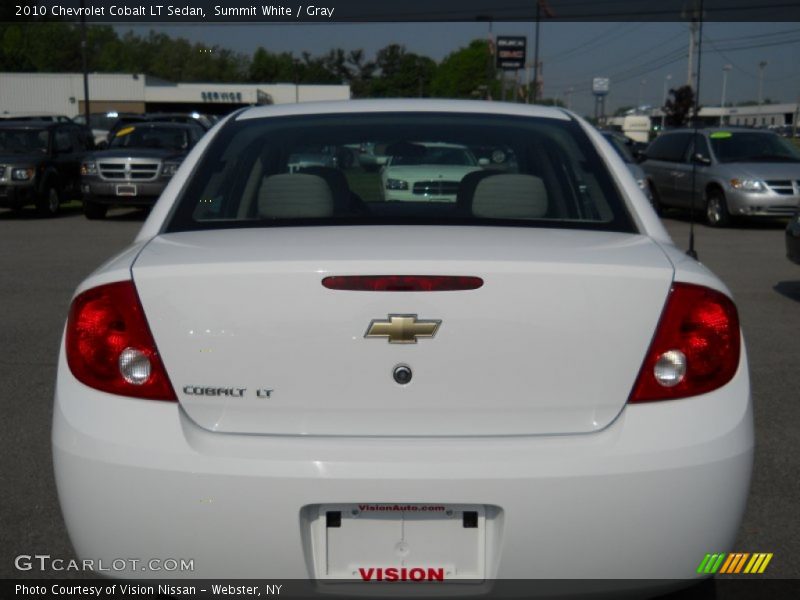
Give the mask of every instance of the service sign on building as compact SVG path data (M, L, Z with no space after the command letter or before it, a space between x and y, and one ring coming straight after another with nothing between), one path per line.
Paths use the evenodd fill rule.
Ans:
M523 69L525 66L527 38L523 36L498 36L496 43L496 68L504 70L512 70Z

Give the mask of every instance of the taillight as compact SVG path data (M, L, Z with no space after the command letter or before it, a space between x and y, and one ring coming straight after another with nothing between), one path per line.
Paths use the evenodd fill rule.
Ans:
M99 286L82 293L73 300L68 319L66 334L66 357L71 371L78 380L90 387L110 393L140 398L175 401L176 397L148 326L133 282L126 281Z
M479 288L483 285L483 281L480 277L466 276L412 275L381 275L379 276L332 276L324 278L321 282L325 288L336 290L394 292L428 292L473 290Z
M734 303L722 293L705 287L683 283L674 283L657 329L630 397L629 402L642 402L689 397L709 392L722 386L732 379L738 367L740 356L740 333L738 315Z

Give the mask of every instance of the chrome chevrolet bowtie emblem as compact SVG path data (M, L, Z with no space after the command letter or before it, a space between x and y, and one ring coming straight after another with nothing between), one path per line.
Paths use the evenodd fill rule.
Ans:
M370 324L364 338L388 338L388 343L405 344L416 344L418 337L434 337L441 323L441 320L418 320L416 315L388 315L388 320L373 320Z

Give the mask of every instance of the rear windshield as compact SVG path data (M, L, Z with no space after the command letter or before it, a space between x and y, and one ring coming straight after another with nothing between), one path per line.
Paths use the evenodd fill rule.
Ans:
M183 189L166 231L302 225L417 224L499 225L572 228L632 232L636 231L606 167L577 121L474 114L415 113L369 113L278 117L232 121L215 137Z

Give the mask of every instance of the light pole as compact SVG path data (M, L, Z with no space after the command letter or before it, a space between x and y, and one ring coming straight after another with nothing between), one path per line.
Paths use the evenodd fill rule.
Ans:
M567 110L571 110L571 97L574 91L574 87L570 87L564 92L566 99L566 108Z
M728 64L723 66L722 94L721 95L721 108L719 125L723 127L724 121L724 112L726 97L726 87L728 71L729 73L732 69L732 65Z
M640 82L639 90L639 94L637 108L637 113L641 108L643 100L643 93L644 87L646 83L646 79L642 79Z
M764 68L768 65L768 61L760 61L758 67L759 65L759 76L758 99L758 111L760 116L761 111L761 107L763 102L763 74Z
M661 131L663 131L665 126L665 117L667 97L668 82L671 80L672 76L673 75L669 74L665 76L663 88L663 104L661 108Z

